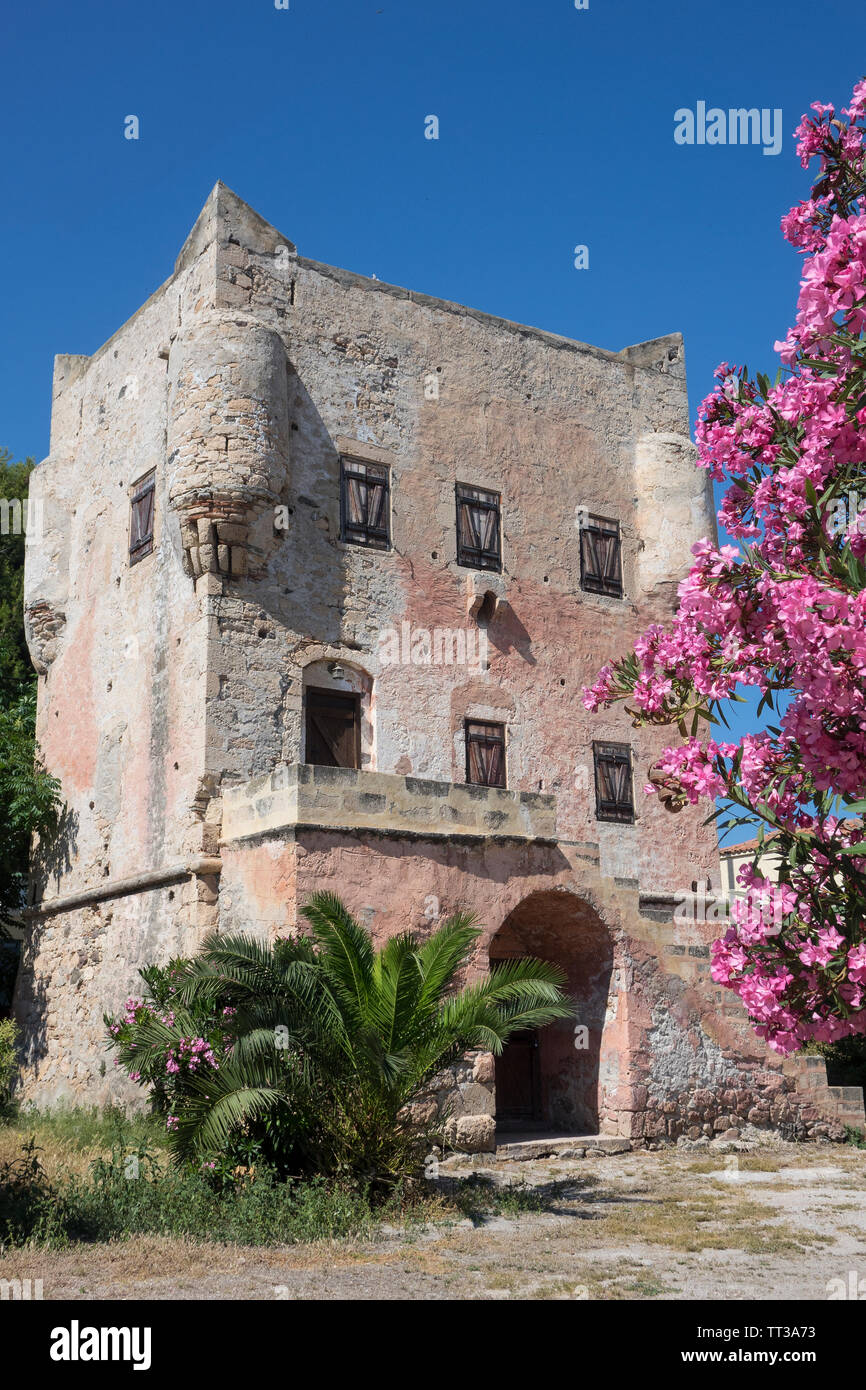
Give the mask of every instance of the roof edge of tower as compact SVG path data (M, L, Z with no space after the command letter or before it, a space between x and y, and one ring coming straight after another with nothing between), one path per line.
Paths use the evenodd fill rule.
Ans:
M211 191L175 262L174 274L178 274L204 251L214 241L224 244L237 242L255 251L273 253L278 246L286 246L290 254L296 253L296 246L219 179Z

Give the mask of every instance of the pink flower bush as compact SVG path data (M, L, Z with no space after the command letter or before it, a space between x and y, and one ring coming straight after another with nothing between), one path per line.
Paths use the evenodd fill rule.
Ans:
M114 1065L126 1067L130 1081L152 1090L155 1100L167 1117L167 1128L173 1132L191 1094L201 1091L201 1080L217 1073L234 1048L238 1009L232 1004L221 1003L219 1008L198 1002L192 1009L183 1001L179 985L186 978L189 962L174 959L167 967L152 966L140 972L148 990L145 999L130 997L116 1015L105 1017L108 1045L115 1052Z
M166 1051L166 1074L171 1075L178 1075L183 1067L191 1074L195 1074L203 1065L218 1071L218 1063L212 1047L203 1037L191 1038L182 1037L176 1046Z
M760 818L785 866L785 884L766 884L751 865L740 874L746 898L733 904L729 929L712 947L712 978L740 995L760 1036L781 1053L794 1052L810 1040L829 1041L866 1031L866 740L866 170L866 80L841 112L818 101L796 129L797 151L804 169L816 158L820 168L811 195L782 218L782 232L804 257L795 324L776 348L783 365L776 383L725 362L716 370L717 386L701 407L696 433L699 466L727 485L718 518L738 546L698 542L670 632L651 626L629 657L605 666L583 700L590 711L623 699L636 724L676 724L683 742L663 753L645 790L663 798L670 809L718 798L748 814L730 825ZM698 737L699 721L715 724L722 702L736 698L739 686L758 688L771 711L783 697L777 725L733 743Z

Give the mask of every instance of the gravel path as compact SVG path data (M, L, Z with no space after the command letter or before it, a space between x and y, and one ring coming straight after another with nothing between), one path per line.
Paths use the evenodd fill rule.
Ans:
M545 1209L383 1231L379 1240L254 1249L150 1237L47 1253L19 1250L0 1260L0 1278L42 1278L45 1299L525 1299L707 1299L823 1300L860 1278L866 1293L866 1153L840 1145L779 1145L743 1152L727 1147L588 1157L583 1160L485 1164L484 1176L497 1186L536 1187L545 1195ZM471 1172L468 1162L443 1164L440 1182L446 1187Z

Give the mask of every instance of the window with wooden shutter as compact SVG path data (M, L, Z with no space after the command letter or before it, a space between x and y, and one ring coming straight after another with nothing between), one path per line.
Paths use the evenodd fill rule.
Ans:
M501 724L466 720L465 725L466 757L466 780L471 784L498 787L506 787L505 748L505 727Z
M155 471L152 471L133 486L130 502L129 565L136 563L153 551L154 527Z
M457 562L462 566L492 570L501 570L500 509L500 494L458 483L456 490L457 524Z
M343 541L382 549L390 548L389 516L390 512L389 485L389 470L386 466L363 462L349 458L341 458L341 537Z
M581 557L581 586L584 590L619 597L623 595L621 556L621 535L618 521L590 515L580 531Z
M308 688L305 693L306 709L306 763L349 768L360 768L360 697L356 694L313 688Z
M634 818L632 783L631 750L628 744L611 744L598 742L593 744L596 799L596 815L599 820L625 822L632 822Z

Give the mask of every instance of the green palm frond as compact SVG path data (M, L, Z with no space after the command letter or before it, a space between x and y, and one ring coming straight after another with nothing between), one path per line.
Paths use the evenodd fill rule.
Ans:
M560 967L534 957L524 957L492 963L489 975L481 982L486 988L490 998L506 998L514 988L523 989L531 985L550 993L551 997L561 993L567 983L566 974Z
M255 1069L247 1062L240 1068L225 1066L219 1071L196 1079L178 1117L177 1127L170 1132L170 1147L175 1158L180 1161L188 1161L205 1155L222 1153L239 1130L286 1104L286 1096L263 1078L258 1085L250 1078Z
M390 1049L401 1046L417 1021L420 1013L419 996L423 981L414 938L409 934L402 934L390 939L374 960L368 1010L370 1024L380 1032L384 1048Z
M455 1034L472 1038L471 1046L483 1045L476 1040L479 1027L489 1039L496 1039L487 1049L498 1054L509 1037L520 1029L543 1027L557 1020L574 1017L575 1005L562 994L563 972L548 963L529 958L511 962L488 977L466 988L443 1004L441 1015L442 1026Z
M365 1021L372 979L374 955L370 936L352 916L339 898L330 892L320 892L313 895L302 911L312 930L313 939L318 947L317 959L319 966L340 1003L359 1027Z
M434 1006L451 986L456 975L467 960L481 932L477 925L474 914L462 912L453 915L417 950L424 982L419 1004L422 1009Z
M313 956L308 942L299 946L296 953L287 959L284 952L279 964L273 945L255 936L242 934L226 935L212 933L205 938L200 956L188 964L179 981L179 992L183 998L184 990L197 990L202 997L223 983L231 983L240 991L255 995L279 992L292 968L300 971L313 965Z

